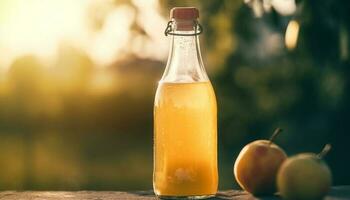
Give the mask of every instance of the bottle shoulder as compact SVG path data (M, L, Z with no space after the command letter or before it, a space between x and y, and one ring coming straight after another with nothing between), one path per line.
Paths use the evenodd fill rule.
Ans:
M162 79L162 81L169 82L204 82L209 80L205 69L203 63L200 50L198 38L195 36L177 36L172 38L171 42L171 46L167 63Z

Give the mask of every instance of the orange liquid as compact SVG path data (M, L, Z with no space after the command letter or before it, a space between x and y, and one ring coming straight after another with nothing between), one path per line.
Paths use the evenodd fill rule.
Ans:
M218 184L217 165L217 113L216 100L214 92L210 82L196 82L194 83L160 83L156 95L154 110L154 150L155 156L154 165L154 177L153 181L154 189L157 195L166 196L186 196L211 195L216 193Z

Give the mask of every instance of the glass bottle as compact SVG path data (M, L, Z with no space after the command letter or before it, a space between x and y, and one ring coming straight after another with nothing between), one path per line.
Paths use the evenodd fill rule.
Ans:
M206 198L211 197L216 194L218 183L217 158L217 108L215 94L207 75L202 62L198 36L202 31L201 27L198 23L199 12L196 8L190 7L178 7L172 9L170 15L171 20L168 24L165 34L171 36L171 44L167 66L158 86L155 98L154 107L154 161L153 184L155 194L162 198Z

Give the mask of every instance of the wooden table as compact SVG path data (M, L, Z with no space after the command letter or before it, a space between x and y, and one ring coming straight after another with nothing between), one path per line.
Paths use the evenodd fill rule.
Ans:
M152 191L125 192L109 191L24 191L20 192L16 191L4 191L0 193L0 199L3 200L62 200L149 200L156 199ZM218 192L217 197L211 199L214 200L255 200L277 200L281 198L275 197L268 197L260 198L254 197L242 191L232 190ZM350 200L350 186L336 186L338 187L333 187L330 193L325 200Z

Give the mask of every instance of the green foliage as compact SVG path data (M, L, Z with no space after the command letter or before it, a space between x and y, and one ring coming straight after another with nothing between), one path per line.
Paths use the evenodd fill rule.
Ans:
M277 126L285 130L276 141L290 154L305 151L317 151L324 143L331 143L334 148L326 158L334 174L334 184L349 184L350 176L348 170L350 166L347 143L349 139L347 128L350 106L349 58L349 37L350 27L349 2L345 0L329 1L298 1L298 9L294 16L282 16L273 10L257 19L250 8L241 1L224 0L220 1L181 0L175 1L160 1L162 16L168 16L169 9L176 6L197 6L200 10L200 21L204 28L204 33L201 37L203 58L217 94L219 113L219 147L220 189L232 188L233 182L232 165L241 148L247 143L255 139L267 138ZM160 78L165 63L129 56L125 61L117 62L105 69L98 69L86 53L67 44L59 47L57 59L52 63L46 63L31 55L20 57L13 63L7 75L0 74L0 189L150 189L152 185L152 115L153 99L157 82ZM299 22L300 28L298 42L295 50L287 50L284 45L285 31L291 18ZM102 24L96 19L95 30L101 28ZM116 1L116 4L132 4L128 1Z

